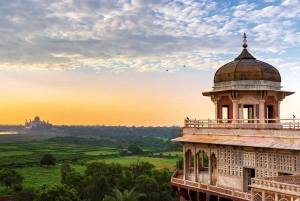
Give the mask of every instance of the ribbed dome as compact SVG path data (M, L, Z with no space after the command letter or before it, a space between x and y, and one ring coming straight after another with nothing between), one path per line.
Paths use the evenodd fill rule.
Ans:
M241 54L233 61L226 64L219 68L215 74L214 83L231 81L250 80L263 80L277 82L281 82L281 77L277 69L269 64L255 59L247 50L246 37L244 34L244 42L243 46L244 48Z

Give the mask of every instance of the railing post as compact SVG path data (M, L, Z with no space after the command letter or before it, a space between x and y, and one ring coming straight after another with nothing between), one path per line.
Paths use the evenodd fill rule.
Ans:
M295 118L293 118L293 129L295 129Z
M210 121L208 117L208 127L210 127Z

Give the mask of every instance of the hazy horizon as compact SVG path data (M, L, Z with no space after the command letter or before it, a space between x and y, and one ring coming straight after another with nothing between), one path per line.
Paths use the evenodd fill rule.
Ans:
M231 1L167 0L144 1L140 0L55 1L47 2L39 0L17 1L0 1L0 49L0 89L1 95L0 114L0 124L22 124L38 115L44 120L53 124L80 125L91 125L102 124L109 125L162 126L183 125L185 117L205 119L214 117L214 105L208 97L203 97L202 92L212 90L214 71L239 55L242 50L243 33L246 32L249 52L259 60L269 63L278 69L281 75L283 90L296 91L294 95L285 98L281 104L281 118L291 118L293 114L300 117L300 106L298 102L300 95L299 87L300 59L299 55L300 35L299 17L300 13L300 0Z

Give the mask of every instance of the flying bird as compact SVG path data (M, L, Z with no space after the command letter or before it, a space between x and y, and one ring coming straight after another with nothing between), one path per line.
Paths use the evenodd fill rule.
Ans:
M293 118L295 118L295 115L293 115Z
M187 67L185 65L182 67Z
M166 71L168 71L167 69Z

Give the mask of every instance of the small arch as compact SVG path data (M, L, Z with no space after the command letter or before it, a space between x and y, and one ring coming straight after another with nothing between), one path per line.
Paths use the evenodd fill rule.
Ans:
M284 198L282 198L278 201L288 201L288 199Z
M266 201L275 201L275 198L274 198L270 195L266 197Z

